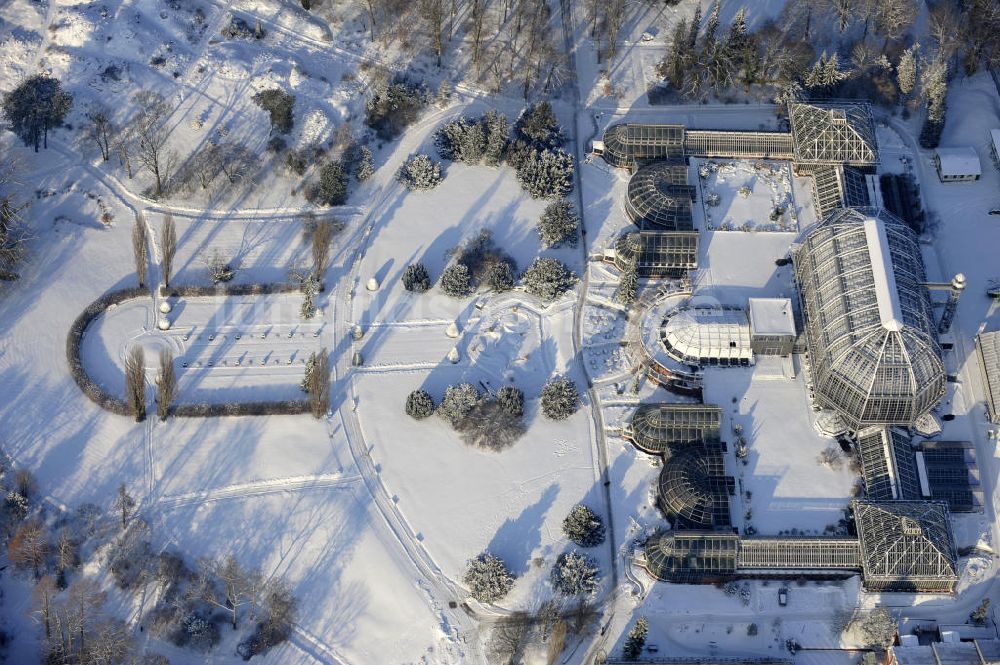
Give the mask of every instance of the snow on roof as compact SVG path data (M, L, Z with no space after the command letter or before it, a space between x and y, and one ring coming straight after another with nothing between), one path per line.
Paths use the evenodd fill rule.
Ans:
M936 153L939 163L939 169L942 175L949 176L961 176L982 175L982 168L978 155L975 149L971 147L959 147L957 148L937 148Z
M997 412L1000 407L1000 331L981 332L977 337L977 349L979 356L981 372L983 373L983 381L991 417L997 420Z
M706 308L691 307L682 309L669 316L664 322L660 334L661 339L669 354L684 362L697 362L702 359L751 360L753 356L750 343L749 325L745 313L741 310L714 307Z
M748 304L751 329L754 334L773 335L790 335L794 336L796 332L792 309L791 300L787 298L748 298Z
M881 219L869 216L864 223L864 227L868 250L873 270L875 296L882 325L888 330L897 331L903 327L902 315L893 267L885 227Z

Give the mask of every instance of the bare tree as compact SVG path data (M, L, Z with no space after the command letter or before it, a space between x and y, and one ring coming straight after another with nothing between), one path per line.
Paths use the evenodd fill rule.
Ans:
M168 287L173 274L173 265L177 247L177 241L174 220L170 213L165 213L161 237L162 269L164 284Z
M126 529L128 521L134 512L136 504L135 500L129 493L124 483L120 483L113 507L120 515L121 525L122 530Z
M166 420L177 393L177 385L174 367L174 360L172 352L167 348L160 351L159 361L160 365L157 380L157 413L161 421Z
M311 238L311 243L313 263L313 274L318 280L322 280L328 268L330 247L335 229L334 221L328 220L321 220L317 222L313 228Z
M230 613L233 631L238 628L238 620L241 609L256 602L255 591L259 591L259 571L243 569L232 554L222 560L203 559L199 563L199 575L195 584L198 596L201 600Z
M48 534L43 524L37 520L30 520L21 524L8 543L8 559L16 568L25 569L32 569L37 577L41 566L44 562L49 550Z
M135 345L129 351L125 360L125 394L126 400L137 422L142 422L146 416L145 385L145 363L144 352L141 346Z
M527 639L532 626L532 617L523 611L516 611L507 617L495 623L490 638L488 646L491 662L506 663L516 663L521 661L527 644Z
M421 15L425 23L437 61L437 66L441 68L444 46L444 25L445 13L444 0L420 0L420 9Z
M473 63L476 68L476 76L477 78L481 75L482 46L484 34L484 26L487 7L487 0L472 0L472 4L470 12L471 22L470 32L473 40Z
M308 392L310 404L310 410L313 416L321 419L329 409L330 385L330 375L329 356L327 351L324 347L317 356L313 370L309 377Z
M133 127L129 126L119 131L113 141L112 149L118 157L120 166L125 169L127 177L130 179L134 176L133 165L133 154L134 132Z
M33 591L34 603L36 608L35 612L44 627L45 639L50 640L52 633L51 620L52 604L55 596L58 592L57 586L54 580L49 576L42 576L35 585Z
M120 663L129 662L129 658L135 647L133 637L127 627L121 620L111 619L100 623L92 629L90 641L86 656L89 663Z
M605 12L604 23L608 53L608 58L609 62L613 61L617 53L617 43L619 35L625 19L625 13L626 7L625 0L608 0L605 6Z
M27 202L17 201L13 192L21 183L17 180L18 163L16 159L4 154L0 159L0 281L13 281L19 279L18 267L23 261L27 252L27 244L31 237L30 228L20 213L28 206Z
M110 157L112 146L112 137L115 133L115 129L106 109L101 106L95 106L87 114L87 122L86 131L99 147L103 161L108 161Z
M560 618L555 624L549 638L547 654L547 665L554 665L565 648L568 629L567 623Z
M885 37L885 42L883 46L883 52L889 41L897 39L903 35L916 19L918 11L916 0L881 0L878 4L875 14L877 32Z
M56 545L56 566L61 575L65 575L65 572L75 569L79 563L78 546L76 542L72 537L67 529L63 528L59 534L59 538Z
M164 122L170 110L166 101L160 94L144 91L137 94L134 99L140 110L133 126L135 134L135 155L140 164L155 177L155 196L160 197L163 193L163 186L172 172L177 160L177 154L167 148L169 133Z
M147 230L144 215L140 212L136 212L132 236L132 245L137 278L140 288L144 287L147 272L148 258L148 245Z

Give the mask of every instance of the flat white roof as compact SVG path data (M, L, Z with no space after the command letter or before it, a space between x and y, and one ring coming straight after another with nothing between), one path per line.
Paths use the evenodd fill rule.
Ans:
M956 148L937 148L936 153L940 164L939 169L942 175L949 176L961 176L982 175L982 169L978 154L973 147L958 147Z
M792 335L796 333L792 308L791 300L787 298L748 298L749 317L752 332L757 334L770 335Z
M897 331L903 327L901 310L886 232L882 220L875 218L867 218L864 223L864 227L868 249L872 267L875 294L881 323L886 330Z

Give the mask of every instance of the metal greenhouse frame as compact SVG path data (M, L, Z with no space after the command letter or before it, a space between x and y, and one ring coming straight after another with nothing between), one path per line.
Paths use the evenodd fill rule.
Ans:
M643 231L623 234L616 242L613 264L621 271L629 270L633 265L638 277L645 278L679 277L696 268L698 263L699 234L694 231Z
M629 180L627 195L624 202L625 210L633 222L641 228L646 229L651 225L669 230L693 230L693 214L692 207L697 188L688 184L688 166L682 161L669 160L652 163L639 169Z
M663 404L646 404L639 407L628 424L623 428L623 437L630 441L641 451L651 454L663 454L672 445L705 442L715 442L720 440L721 408L715 405L661 403Z

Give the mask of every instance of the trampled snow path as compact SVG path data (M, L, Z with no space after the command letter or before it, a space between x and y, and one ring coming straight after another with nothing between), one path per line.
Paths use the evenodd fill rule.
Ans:
M236 484L215 489L168 496L155 500L154 507L158 510L170 510L190 505L222 500L237 499L277 493L335 488L356 483L362 479L360 475L330 474L317 474L297 477L264 480L255 482Z

